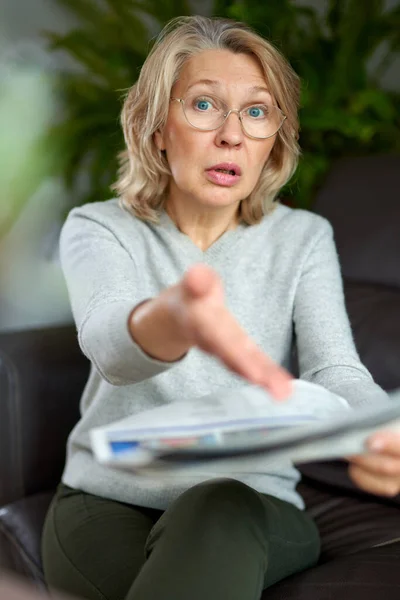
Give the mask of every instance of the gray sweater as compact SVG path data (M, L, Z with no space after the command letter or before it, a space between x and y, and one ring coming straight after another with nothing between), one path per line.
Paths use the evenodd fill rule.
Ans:
M183 359L174 363L166 363L149 358L133 341L127 329L128 316L135 305L179 281L191 265L202 262L216 270L223 280L227 306L247 332L274 361L289 369L294 339L297 346L301 378L321 385L347 399L353 406L380 401L385 395L359 360L353 341L344 303L340 268L330 225L324 218L303 210L295 210L279 205L256 226L241 224L237 229L224 233L206 252L197 247L188 236L179 231L164 211L157 226L143 222L119 207L117 199L81 207L70 212L61 236L61 256L81 348L92 364L91 373L81 401L81 419L70 435L63 482L74 488L124 502L163 509L188 487L215 476L211 463L206 473L191 477L174 475L170 481L145 478L102 466L94 460L89 441L90 429L154 407L179 400L196 398L217 390L236 387L243 382L214 358L194 349ZM278 471L232 472L231 477L241 481L264 493L272 494L303 508L303 503L295 489L299 474L292 464Z

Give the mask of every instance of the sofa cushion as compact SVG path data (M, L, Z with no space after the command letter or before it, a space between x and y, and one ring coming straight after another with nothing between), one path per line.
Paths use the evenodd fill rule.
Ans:
M45 517L53 495L52 491L35 495L15 502L0 509L0 567L22 574L39 584L44 585L42 570L40 542Z
M390 544L400 541L400 507L394 503L385 502L385 500L372 495L354 493L318 483L314 481L310 484L307 480L303 480L297 487L305 502L307 511L317 524L321 537L321 563L383 544Z
M400 542L389 545L370 549L348 556L336 559L299 574L294 575L266 590L262 596L262 600L335 600L339 598L343 600L398 600L400 596L399 566L400 562Z

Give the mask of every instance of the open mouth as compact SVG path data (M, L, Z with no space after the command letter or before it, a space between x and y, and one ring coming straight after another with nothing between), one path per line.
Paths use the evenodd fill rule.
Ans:
M233 162L229 161L224 162L222 161L210 167L206 170L220 173L231 176L237 176L235 177L241 176L241 167Z
M217 172L219 172L227 174L234 176L236 175L236 172L233 170L222 169L216 168L217 169L213 169Z
M220 166L216 165L206 170L208 179L217 185L221 186L230 187L235 185L239 182L241 174L241 170L238 165L232 164L220 163Z

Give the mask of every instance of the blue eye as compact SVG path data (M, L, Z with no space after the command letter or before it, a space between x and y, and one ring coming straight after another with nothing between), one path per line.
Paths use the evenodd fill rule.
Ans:
M261 118L265 116L266 116L265 110L261 107L257 106L253 106L248 109L248 115L253 118Z
M196 100L195 105L196 108L201 111L207 111L207 110L211 105L210 101L198 99L200 100Z

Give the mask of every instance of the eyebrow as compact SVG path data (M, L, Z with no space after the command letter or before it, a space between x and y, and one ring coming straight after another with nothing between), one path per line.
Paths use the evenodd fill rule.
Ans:
M221 86L219 81L210 79L203 79L198 81L197 81L190 85L187 89L187 91L193 87L200 85L206 85L215 88L220 88ZM263 92L268 94L268 95L272 100L272 97L269 91L266 87L255 85L248 89L249 94Z

